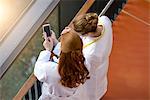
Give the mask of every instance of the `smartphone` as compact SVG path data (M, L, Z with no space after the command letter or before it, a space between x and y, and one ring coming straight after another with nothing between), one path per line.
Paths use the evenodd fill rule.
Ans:
M44 24L43 27L43 32L46 32L47 37L50 37L52 33L51 31L51 27L50 24Z

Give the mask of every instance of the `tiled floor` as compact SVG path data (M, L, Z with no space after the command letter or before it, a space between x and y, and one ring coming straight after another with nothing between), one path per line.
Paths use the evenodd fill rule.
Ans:
M148 76L149 68L149 62L148 58L150 57L150 54L148 50L150 46L149 42L150 40L150 25L148 25L142 22L135 18L138 18L145 22L150 24L150 18L149 13L150 7L149 9L150 1L149 3L144 0L128 0L127 4L125 6L124 11L129 13L130 15L126 14L128 13L121 12L114 23L113 24L113 29L114 41L112 53L110 58L109 75L109 84L108 91L103 100L146 100L150 100L150 94L147 93L150 89L149 85L149 81L150 77ZM135 16L135 17L131 16L130 17L131 14ZM148 98L149 95L149 99Z

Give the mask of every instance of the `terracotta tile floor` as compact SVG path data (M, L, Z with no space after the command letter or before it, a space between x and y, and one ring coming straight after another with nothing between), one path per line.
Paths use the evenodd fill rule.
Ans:
M150 25L145 24L141 22L130 16L122 11L113 24L113 29L114 41L112 53L110 59L110 63L109 72L108 77L109 75L109 84L108 91L103 100L150 100L150 95L148 91L150 90L149 84L150 77L148 76L149 68L149 62L148 58L150 57L150 54L148 50L150 46ZM149 14L150 8L149 9L150 1L149 3L144 0L128 0L128 1L123 10L150 24L150 18Z

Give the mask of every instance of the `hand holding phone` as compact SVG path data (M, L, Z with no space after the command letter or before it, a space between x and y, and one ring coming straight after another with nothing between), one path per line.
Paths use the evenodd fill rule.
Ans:
M53 50L53 44L54 46L52 38L48 38L50 39L50 41L46 39L44 40L43 45L46 50L51 51Z
M51 31L51 27L50 24L44 24L43 27L43 34L45 32L47 37L50 37L52 33Z

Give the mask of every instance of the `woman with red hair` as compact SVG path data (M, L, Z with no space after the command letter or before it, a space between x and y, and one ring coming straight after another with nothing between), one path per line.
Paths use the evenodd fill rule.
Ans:
M68 29L64 29L66 30L62 32L60 43L57 44L54 50L54 52L58 50L59 52L60 50L60 57L57 59L56 57L52 57L55 59L51 60L50 59L51 53L53 46L53 39L45 36L45 40L43 44L43 45L46 50L42 51L39 56L35 65L34 71L34 75L36 76L39 81L43 82L42 89L42 94L39 99L40 100L88 100L87 96L84 96L84 93L86 93L83 88L83 85L89 77L89 72L84 63L85 59L82 52L83 48L83 44L82 41L75 31L71 30L70 32L65 31Z

